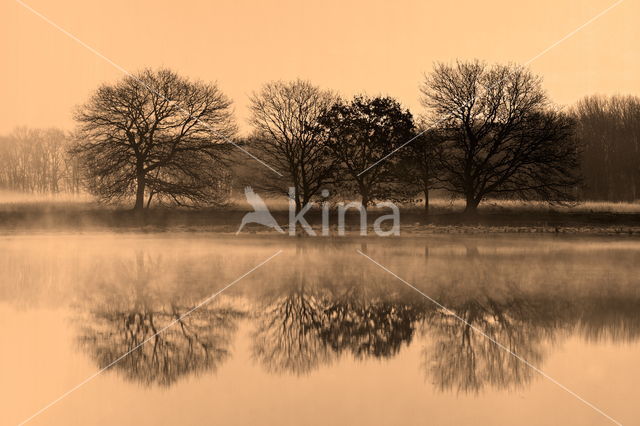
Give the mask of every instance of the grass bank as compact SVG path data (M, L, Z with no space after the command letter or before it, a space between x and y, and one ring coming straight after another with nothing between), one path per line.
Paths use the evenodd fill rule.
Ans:
M436 233L491 233L498 232L579 233L640 235L640 204L588 203L570 207L551 207L535 203L489 202L482 206L477 217L469 218L461 214L461 206L441 200L432 204L430 214L426 215L422 208L415 206L402 206L400 215L401 233L414 235ZM236 204L216 209L152 208L139 215L129 209L99 205L90 201L23 201L0 203L0 233L64 231L150 231L207 231L231 233L236 231L244 214L251 210L247 206ZM272 214L279 224L284 225L290 220L284 204L271 205ZM346 232L358 233L360 214L351 210L346 216ZM305 217L312 227L319 229L322 222L321 210L317 209L308 212ZM388 210L373 208L368 213L368 222L371 226L376 218L388 214ZM258 225L248 225L243 232L247 233L275 232ZM337 212L333 210L328 218L334 234L338 221Z

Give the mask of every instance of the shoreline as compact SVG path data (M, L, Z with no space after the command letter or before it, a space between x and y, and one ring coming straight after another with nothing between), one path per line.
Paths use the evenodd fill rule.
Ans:
M197 209L176 209L154 208L141 215L129 210L97 206L75 205L25 205L0 206L0 235L18 235L27 233L58 232L82 233L87 232L144 233L169 232L235 234L244 215L251 210L235 208ZM400 209L400 237L440 234L570 234L640 236L640 213L584 212L564 212L533 210L527 211L520 210L493 212L480 212L477 217L470 218L456 212L437 212L427 215L418 208ZM336 227L338 222L336 211L331 212L329 216L330 236L320 236L322 219L320 210L311 210L304 217L318 234L318 238L329 238L338 237ZM360 214L352 210L345 215L345 236L359 236ZM260 225L248 224L240 235L282 235L275 231ZM369 237L373 237L372 226L376 218L386 215L388 211L372 209L367 213ZM287 210L272 211L275 220L286 230L289 219ZM392 224L389 220L384 222L383 228Z

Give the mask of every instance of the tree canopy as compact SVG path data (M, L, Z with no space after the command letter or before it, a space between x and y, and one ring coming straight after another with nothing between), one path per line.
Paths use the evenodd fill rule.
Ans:
M213 84L189 80L167 69L155 71L147 69L135 75L127 76L117 83L103 85L95 92L87 103L78 108L74 118L78 122L77 141L71 152L79 158L91 192L108 201L135 196L135 209L143 209L146 195L148 203L153 196L181 205L220 202L224 196L223 185L226 175L224 156L228 140L236 133L228 98Z
M341 187L351 193L358 193L365 207L376 198L388 198L397 194L398 187L392 187L396 181L394 173L394 162L397 158L387 161L377 162L414 137L414 126L412 114L391 97L375 97L355 96L351 102L339 101L319 120L325 134L325 141L340 169Z
M334 167L322 142L317 120L331 107L336 98L332 92L320 89L309 82L300 79L288 82L278 81L265 84L259 92L253 94L250 99L251 121L254 131L253 144L266 162L276 169L280 176L272 171L263 171L269 175L256 185L271 192L287 195L289 186L295 188L295 202L298 210L307 203L327 184L332 180Z
M422 86L423 103L428 109L443 138L439 161L443 173L437 178L448 191L466 197L466 212L475 212L479 203L488 195L525 199L539 199L553 202L571 200L575 195L575 186L579 181L576 174L579 150L574 134L574 122L569 116L553 108L541 86L541 79L519 65L488 65L478 61L457 63L453 65L437 64Z

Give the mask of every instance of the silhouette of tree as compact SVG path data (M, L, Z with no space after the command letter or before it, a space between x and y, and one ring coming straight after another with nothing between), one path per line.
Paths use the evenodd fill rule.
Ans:
M318 128L318 118L335 102L335 95L331 92L320 89L307 81L297 80L289 82L277 81L265 84L259 92L250 97L251 121L255 131L251 144L261 153L261 158L281 174L283 178L278 178L272 171L268 171L269 175L258 184L259 188L278 194L287 194L290 186L296 189L295 202L298 211L313 198L325 184L330 183L333 177L333 165L329 157L329 153L324 146Z
M86 104L80 107L75 115L78 126L77 144L70 152L80 160L90 191L107 201L117 200L135 194L135 210L144 209L145 193L148 197L148 205L152 196L181 205L190 203L201 204L221 201L224 197L224 182L227 178L223 152L227 147L226 142L235 132L229 101L215 85L190 81L164 68L156 72L147 69L133 76L128 76L116 84L101 86Z
M578 147L574 133L574 121L567 115L553 109L541 85L541 79L522 67L496 65L492 66L477 62L458 62L454 65L437 64L422 86L423 105L429 108L443 137L443 148L438 162L445 173L437 177L447 190L466 197L466 212L475 213L479 204L487 195L525 199L539 199L552 202L566 201L575 198L573 192L577 183Z
M387 198L400 195L401 186L395 185L396 180L394 164L398 159L393 157L381 162L362 173L369 167L389 154L396 148L410 140L414 135L413 117L408 110L404 110L397 101L389 97L368 98L363 96L356 96L350 103L339 101L319 120L326 136L326 142L340 168L341 186L349 193L357 192L361 196L362 204L366 207L376 198Z

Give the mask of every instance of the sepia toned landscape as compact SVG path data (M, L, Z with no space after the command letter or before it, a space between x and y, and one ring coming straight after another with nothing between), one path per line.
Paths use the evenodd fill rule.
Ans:
M57 2L9 0L2 3L0 145L0 402L0 424L83 425L514 425L640 425L637 406L640 350L640 92L637 18L640 6L632 0L511 3L499 0L453 4L414 1L297 3L285 1L249 2Z

